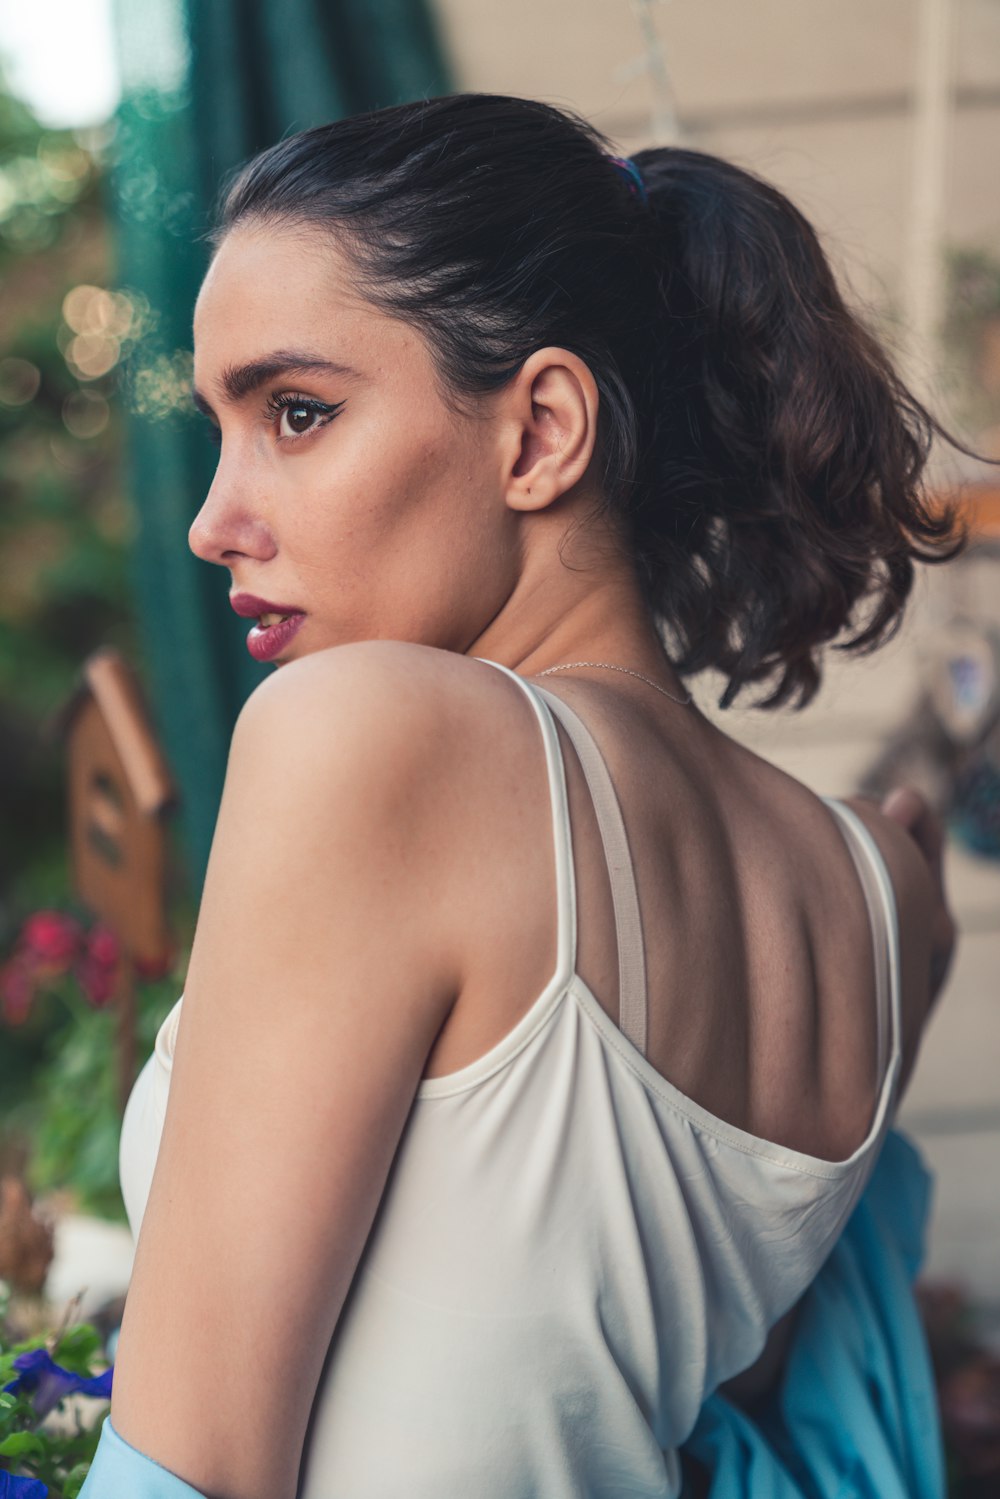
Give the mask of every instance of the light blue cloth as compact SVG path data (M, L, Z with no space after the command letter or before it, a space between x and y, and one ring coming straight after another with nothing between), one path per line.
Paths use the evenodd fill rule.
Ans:
M108 1414L104 1420L98 1445L93 1462L77 1499L206 1499L202 1493L124 1440L114 1427Z
M710 1469L710 1499L944 1499L944 1467L933 1375L911 1284L921 1264L931 1182L916 1150L903 1135L890 1131L870 1181L838 1243L803 1302L785 1372L774 1394L750 1418L719 1394L708 1400L685 1450ZM124 1441L106 1417L94 1461L78 1499L206 1499L199 1491Z
M828 1261L804 1298L785 1370L774 1394L755 1408L752 1420L719 1394L708 1400L685 1450L700 1460L712 1475L708 1499L944 1499L946 1481L935 1386L925 1336L911 1286L922 1261L931 1182L915 1148L902 1134L889 1132L870 1182Z

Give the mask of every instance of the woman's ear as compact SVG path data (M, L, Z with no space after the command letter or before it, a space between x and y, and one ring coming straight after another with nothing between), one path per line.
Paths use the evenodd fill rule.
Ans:
M507 504L513 509L524 511L543 509L579 482L587 471L595 447L599 397L595 380L584 360L565 349L549 347L534 351L504 392L512 458L505 479Z

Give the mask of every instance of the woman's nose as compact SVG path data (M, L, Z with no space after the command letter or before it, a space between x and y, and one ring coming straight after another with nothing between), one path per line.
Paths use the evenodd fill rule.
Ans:
M275 548L269 529L254 505L246 500L248 488L238 482L238 476L224 468L221 462L203 503L188 530L188 545L192 552L203 560L225 566L236 556L247 555L264 561L274 554Z

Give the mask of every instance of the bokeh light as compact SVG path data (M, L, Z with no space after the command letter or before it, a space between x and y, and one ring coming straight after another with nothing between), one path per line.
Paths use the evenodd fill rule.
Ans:
M106 333L121 338L130 332L134 318L133 300L125 293L113 292L91 285L81 284L71 289L64 299L62 309L64 320L76 334Z
M121 349L119 340L112 335L104 333L82 333L72 339L67 348L65 357L71 369L80 379L89 380L96 379L108 373L117 363Z
M0 236L16 251L41 249L55 242L66 210L87 193L91 185L94 169L93 159L85 149L62 136L42 136L34 151L7 155L0 164Z
M15 408L28 404L38 392L41 382L41 372L34 364L27 360L15 357L0 359L0 404L6 407Z
M142 299L121 291L115 291L89 284L79 284L66 293L62 306L64 324L57 337L58 345L70 369L80 380L87 381L98 379L112 370L121 358L124 343L135 339L146 325L148 304Z
M37 146L37 155L51 182L70 183L74 185L74 198L78 193L79 185L91 172L91 160L88 154L78 146L67 146L43 135Z
M106 428L110 415L109 403L102 396L92 391L84 389L71 394L63 404L62 413L64 424L71 435L84 440L96 437Z

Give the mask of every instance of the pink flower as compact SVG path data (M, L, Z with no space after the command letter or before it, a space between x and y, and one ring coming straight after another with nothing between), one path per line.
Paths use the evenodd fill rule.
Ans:
M110 1001L114 994L116 979L116 972L85 957L75 968L75 975L89 1002L94 1008L104 1008Z
M24 922L18 944L36 971L50 977L68 971L79 951L83 934L79 923L73 918L55 910L42 910L33 914Z
M44 980L55 978L72 971L90 1004L96 1008L103 1008L112 1000L117 988L122 957L121 945L115 931L98 921L87 931L77 919L56 910L43 910L33 913L23 924L14 954L0 972L0 1015L11 1025L21 1024L27 1017L37 990Z
M74 973L90 1004L96 1008L104 1008L113 998L117 987L120 958L120 947L114 933L106 927L96 926L89 935L85 951L75 966Z
M35 975L22 956L16 955L0 968L0 1015L6 1024L13 1027L23 1023L29 1015L35 993Z
M112 929L102 924L97 924L91 930L86 939L87 956L98 966L111 969L116 968L120 960L121 952L119 940Z

